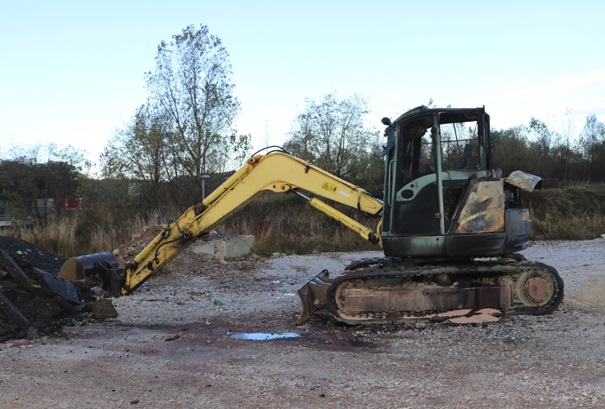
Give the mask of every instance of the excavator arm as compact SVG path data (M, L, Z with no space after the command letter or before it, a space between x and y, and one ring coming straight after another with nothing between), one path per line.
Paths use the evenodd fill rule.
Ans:
M273 152L266 155L257 155L250 158L245 165L214 191L199 204L189 208L176 220L171 221L165 230L153 240L126 266L122 294L129 294L181 251L199 237L207 233L247 204L258 194L263 191L282 193L294 192L307 199L310 205L358 232L365 239L377 245L380 241L380 235L316 198L308 198L298 190L303 190L343 204L373 215L380 216L383 203L364 190L300 159L283 152Z
M247 204L258 194L263 191L271 191L279 193L294 193L308 200L310 205L352 229L365 239L380 246L380 234L357 222L315 197L309 198L301 190L340 203L379 217L382 211L382 202L364 190L300 159L281 151L251 157L246 164L200 203L189 208L177 219L171 219L165 229L148 244L119 274L109 273L103 286L110 290L114 295L131 293L186 247L221 223ZM62 272L63 276L69 278L76 275ZM98 268L102 263L94 263ZM73 266L80 264L74 261Z

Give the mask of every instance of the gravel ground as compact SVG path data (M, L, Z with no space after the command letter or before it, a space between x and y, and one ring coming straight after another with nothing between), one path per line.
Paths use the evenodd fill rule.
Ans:
M297 328L293 322L301 307L295 290L324 267L335 273L350 261L380 253L334 253L303 256L284 256L265 259L245 258L221 263L188 253L181 254L165 272L150 280L136 293L113 301L120 314L119 318L66 328L61 337L11 341L0 345L0 408L136 407L155 408L223 407L284 408L313 407L438 408L605 408L605 239L574 242L538 242L524 252L528 259L545 262L557 268L566 283L566 299L553 315L536 317L516 316L511 320L479 325L440 324L347 326L318 315ZM256 334L293 333L296 337L257 341L236 338Z

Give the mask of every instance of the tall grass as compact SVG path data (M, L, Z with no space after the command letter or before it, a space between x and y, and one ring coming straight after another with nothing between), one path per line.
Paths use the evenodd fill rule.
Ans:
M144 216L136 216L130 220L122 220L119 224L99 222L89 220L85 211L59 215L52 215L47 218L46 222L18 223L6 231L0 233L21 239L58 254L68 257L113 250L123 243L129 241L134 234L141 232L148 226L154 226L167 223L159 209Z
M115 243L124 235L117 232L115 226L106 227L99 225L95 225L90 232L89 244L88 249L85 253L94 253L111 250L115 247Z
M356 233L334 220L312 208L302 199L293 195L278 195L270 193L260 195L251 203L219 227L219 232L226 235L243 234L252 234L256 237L255 253L266 255L274 253L299 254L306 254L314 252L335 251L378 250L377 246L370 243ZM370 228L375 229L379 219L369 217L365 217L355 210L339 207L341 211Z
M529 204L533 225L533 238L544 240L579 240L596 238L605 233L605 185L595 185L586 184L536 191L524 196L525 201Z
M539 217L533 216L533 238L540 240L583 240L596 238L605 233L605 216L601 215L589 214L574 216L568 216L563 218L555 212L549 212Z
M78 248L78 243L76 237L76 232L78 224L78 217L52 216L48 218L46 223L26 223L20 222L13 226L7 231L9 235L34 244L40 247L62 255L72 255L76 253Z
M253 234L256 238L255 252L264 255L276 253L297 254L330 251L345 251L378 250L376 246L371 244L352 231L312 208L303 200L293 195L279 195L268 193L262 195L218 227L218 232L224 235ZM179 217L183 209L153 210L145 215L124 216L115 222L115 218L84 210L77 213L50 217L46 223L22 224L13 227L7 234L27 241L66 257L103 251L110 251L131 240L133 234L143 232L146 227L166 224L169 217ZM533 239L549 240L558 239L578 240L595 238L605 233L605 185L577 185L568 187L551 189L525 194L524 201L530 208L533 224ZM371 229L376 229L378 219L364 216L352 209L338 208Z

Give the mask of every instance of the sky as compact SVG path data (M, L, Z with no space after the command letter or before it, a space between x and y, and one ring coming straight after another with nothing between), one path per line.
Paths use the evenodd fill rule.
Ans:
M143 74L154 70L157 46L190 25L207 25L210 33L220 37L230 56L234 92L242 107L235 126L239 134L251 134L254 150L269 144L283 144L297 115L305 110L306 99L319 100L331 92L344 99L355 94L367 99L371 111L367 123L379 130L382 116L395 117L432 99L436 106L468 107L485 106L494 128L503 129L528 123L533 116L558 131L571 128L578 135L588 114L605 120L605 1L432 1L276 1L182 0L178 2L125 0L87 1L18 1L0 0L0 159L12 148L52 144L79 148L95 163L117 129L123 128L148 97Z

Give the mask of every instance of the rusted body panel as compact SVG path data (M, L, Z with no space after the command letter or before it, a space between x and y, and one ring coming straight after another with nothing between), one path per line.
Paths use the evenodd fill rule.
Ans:
M509 184L519 188L523 190L531 192L535 189L541 189L542 184L542 180L540 177L518 170L512 172L504 181Z
M494 180L492 181L478 181L470 185L468 194L456 225L455 234L481 233L486 233L499 232L504 230L504 192L502 180Z

